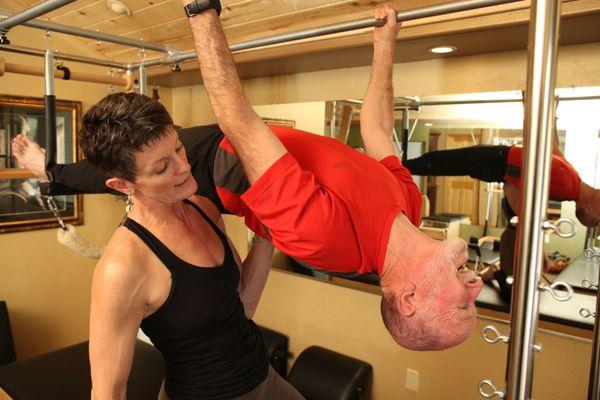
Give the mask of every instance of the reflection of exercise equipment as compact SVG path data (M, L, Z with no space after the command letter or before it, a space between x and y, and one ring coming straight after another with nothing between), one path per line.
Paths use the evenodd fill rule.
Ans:
M421 222L419 229L426 234L434 239L441 240L455 238L459 238L460 228L460 224L471 224L470 218L466 215L443 213L434 215L425 217L424 217Z
M494 273L500 269L500 241L498 237L487 236L480 238L471 237L468 244L468 260L474 263L474 271L482 278L484 282L488 282L492 280L494 276Z

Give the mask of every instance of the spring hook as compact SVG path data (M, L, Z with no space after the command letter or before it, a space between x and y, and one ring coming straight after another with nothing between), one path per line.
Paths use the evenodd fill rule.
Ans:
M497 397L504 400L505 393L497 390L495 386L491 381L486 379L480 382L478 386L478 390L480 395L485 398L492 398Z
M593 288L598 289L598 283L596 283L594 284L591 280L585 279L584 278L581 282L582 288L595 289Z
M571 286L564 282L555 282L550 285L542 284L541 283L538 287L540 290L548 292L556 301L564 302L572 299L574 292ZM566 295L559 295L557 289L563 288L567 291Z
M591 317L596 318L596 313L594 312L592 312L586 308L581 308L579 311L579 315L583 318L587 318Z
M488 325L483 328L482 333L483 338L487 343L494 344L500 341L507 343L510 341L508 336L501 335L497 328L492 325Z
M589 259L593 261L600 261L600 252L596 252L594 248L589 248L585 250L584 253L585 258Z
M549 220L544 221L543 226L544 229L554 231L559 237L564 238L569 238L574 237L577 231L575 224L570 219L566 218L561 218L553 222ZM561 226L566 226L570 228L569 230L565 231L562 230Z

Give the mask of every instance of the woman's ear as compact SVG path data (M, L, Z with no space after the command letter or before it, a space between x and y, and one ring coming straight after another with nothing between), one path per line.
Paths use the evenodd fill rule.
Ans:
M120 192L126 195L132 195L134 192L133 184L125 179L114 177L110 177L106 182L106 186L112 189Z

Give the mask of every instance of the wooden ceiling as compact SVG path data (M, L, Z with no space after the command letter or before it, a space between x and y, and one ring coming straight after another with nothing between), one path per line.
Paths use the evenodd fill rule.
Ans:
M223 8L221 19L229 42L233 43L258 37L366 17L370 15L373 8L379 4L391 3L399 9L409 9L444 2L440 0L404 0L398 1L362 0L221 0ZM188 23L184 14L181 0L122 0L133 12L132 16L118 15L108 9L105 0L79 0L45 15L50 22L68 25L171 46L181 51L194 49ZM121 61L139 61L138 50L110 43L102 43L98 46L94 40L81 39L82 44L93 47L106 58ZM18 12L41 2L40 0L0 0L0 7L13 12ZM147 57L157 57L159 53L148 52Z
M222 0L223 10L221 17L227 37L230 43L318 26L368 17L376 6L388 2L399 10L416 8L446 2L440 0ZM117 15L108 9L105 0L79 0L46 15L50 22L73 26L166 45L183 52L194 49L189 29L180 0L122 0L133 12L132 16ZM529 1L519 1L514 3L477 10L406 22L399 36L400 42L419 44L419 54L426 54L421 47L439 42L453 37L469 44L469 51L458 55L505 50L515 48L504 44L506 35L490 36L491 30L520 29L526 27L529 16ZM370 31L364 30L293 43L246 51L236 54L236 61L243 63L256 63L271 59L298 57L352 48L357 49L367 47L370 41ZM141 56L139 50L123 46L81 38L75 38L76 47L70 53L79 54L77 47L89 54L90 48L101 58L124 62L139 61ZM562 13L567 18L600 16L600 0L563 0ZM15 13L37 4L40 0L0 0L0 8ZM596 41L600 29L587 26L578 36L578 42ZM154 76L168 74L168 67L151 71ZM160 53L149 51L144 56L148 59L164 56Z

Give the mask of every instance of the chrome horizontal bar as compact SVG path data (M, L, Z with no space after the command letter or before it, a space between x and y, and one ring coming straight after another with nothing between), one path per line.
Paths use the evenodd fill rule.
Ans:
M5 34L13 27L38 17L75 1L76 0L49 0L18 13L14 14L0 22L0 34Z
M78 62L88 64L108 67L126 70L128 65L121 63L112 61L96 59L87 57L68 54L55 51L53 53L54 58L58 60ZM45 51L43 50L25 47L9 45L0 45L0 51L10 52L14 53L34 56L41 57L45 57Z
M357 20L308 29L272 36L240 42L229 46L230 51L234 52L310 38L368 28L373 27L381 23L381 22L373 18L366 18ZM461 0L397 12L397 21L407 21L412 20L487 7L515 2L518 0ZM183 62L195 59L196 55L195 51L191 51L167 58L162 58L141 62L131 64L130 68L136 68L142 65L149 67Z
M24 26L49 31L72 35L82 37L113 43L139 48L151 50L172 54L172 50L170 47L151 43L140 40L131 39L105 33L78 28L65 25L35 20L25 22L21 24ZM9 18L13 15L5 11L0 11L0 17L4 16Z

